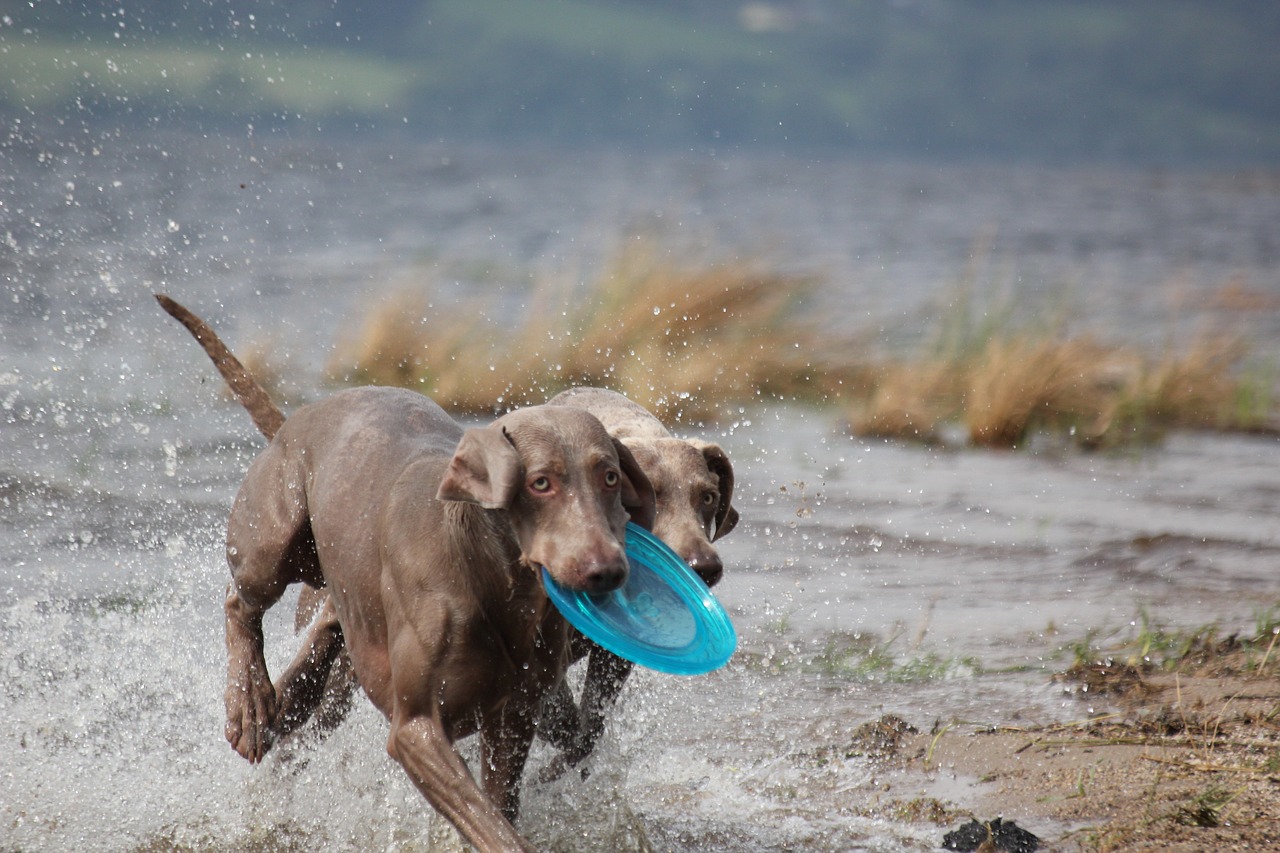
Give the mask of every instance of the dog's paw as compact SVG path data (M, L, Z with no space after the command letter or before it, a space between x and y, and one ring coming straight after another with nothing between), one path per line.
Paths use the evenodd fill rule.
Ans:
M273 725L276 717L278 700L274 688L261 670L251 669L244 678L229 683L226 695L227 720L224 735L237 753L252 763L259 763L270 748L274 739Z

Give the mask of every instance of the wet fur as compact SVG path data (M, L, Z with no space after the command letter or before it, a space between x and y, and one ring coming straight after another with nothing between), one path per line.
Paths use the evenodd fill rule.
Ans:
M518 410L483 428L464 430L426 397L405 390L367 388L342 391L283 418L273 403L231 384L261 430L274 436L247 472L228 521L227 550L233 576L225 604L228 669L226 696L228 741L245 759L260 762L278 735L281 719L295 724L313 712L323 677L345 645L362 689L391 722L387 752L400 763L423 795L480 851L532 849L513 827L519 804L519 784L543 696L561 682L568 657L568 627L546 598L534 566L546 566L561 584L603 592L625 579L623 543L627 519L652 527L655 500L652 488L628 451L590 413L548 406ZM326 584L328 592L300 652L276 683L270 681L263 650L262 617L292 583ZM160 304L196 335L224 376L249 376L202 321L164 297ZM481 738L481 785L477 783L451 743L475 731Z

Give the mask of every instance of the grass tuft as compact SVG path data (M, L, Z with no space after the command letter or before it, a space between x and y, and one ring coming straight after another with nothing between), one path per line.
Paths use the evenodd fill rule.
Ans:
M1110 683L1124 686L1135 677L1160 672L1213 677L1225 675L1264 676L1272 673L1276 665L1276 647L1280 632L1280 604L1255 612L1254 632L1242 634L1236 631L1224 637L1220 626L1207 624L1191 628L1170 629L1155 622L1145 610L1140 611L1129 636L1103 643L1097 630L1088 632L1082 639L1064 645L1064 651L1070 654L1072 661L1066 680L1088 681L1092 675Z
M847 372L839 368L801 308L812 284L808 279L769 272L750 262L719 263L696 267L666 261L644 242L619 252L594 281L581 285L548 279L537 282L509 324L494 320L502 306L476 298L445 316L433 315L427 288L406 289L373 309L358 337L341 345L329 373L348 380L415 387L455 410L480 414L544 400L571 386L596 385L616 389L662 417L694 421L715 419L725 406L766 396L800 398L823 394Z
M971 657L954 657L931 651L908 650L905 654L895 648L901 635L897 633L887 638L864 632L837 631L818 641L784 643L779 648L769 643L766 652L742 652L741 656L746 665L754 670L771 675L799 672L840 681L867 683L919 683L984 672L981 662Z
M929 441L937 438L941 424L957 419L963 426L970 445L1005 448L1022 446L1038 431L1059 432L1090 448L1156 440L1171 429L1214 429L1226 431L1260 431L1274 428L1273 378L1264 372L1243 370L1246 347L1235 335L1198 337L1180 352L1170 350L1155 360L1128 346L1105 344L1087 336L1049 335L1042 338L1013 333L992 338L976 355L961 354L892 363L876 372L873 392L852 410L851 429L858 435Z

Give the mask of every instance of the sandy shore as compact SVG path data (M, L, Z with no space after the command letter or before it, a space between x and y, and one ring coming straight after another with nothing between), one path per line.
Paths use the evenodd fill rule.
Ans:
M1101 693L1110 707L1107 713L1089 716L1084 701L1080 722L1036 728L951 726L935 731L918 730L892 715L862 727L849 748L878 758L885 770L877 809L886 817L914 824L936 823L939 839L973 818L985 824L999 817L1037 835L1041 851L1165 851L1187 853L1194 851L1280 850L1280 676L1235 671L1229 666L1189 674L1143 673L1131 667L1096 665L1059 676L1068 690L1089 691L1094 701ZM994 846L989 842L984 851L1019 849L1016 845Z

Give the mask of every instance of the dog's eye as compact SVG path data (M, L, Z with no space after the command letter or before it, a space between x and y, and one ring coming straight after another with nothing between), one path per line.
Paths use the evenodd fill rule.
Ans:
M607 487L616 487L620 482L620 475L615 471L606 471L604 480Z
M702 496L702 503L704 507L710 507L715 506L718 502L718 496L713 492L704 492Z
M537 493L544 494L550 491L552 486L550 479L542 475L530 482L529 487L533 492Z

